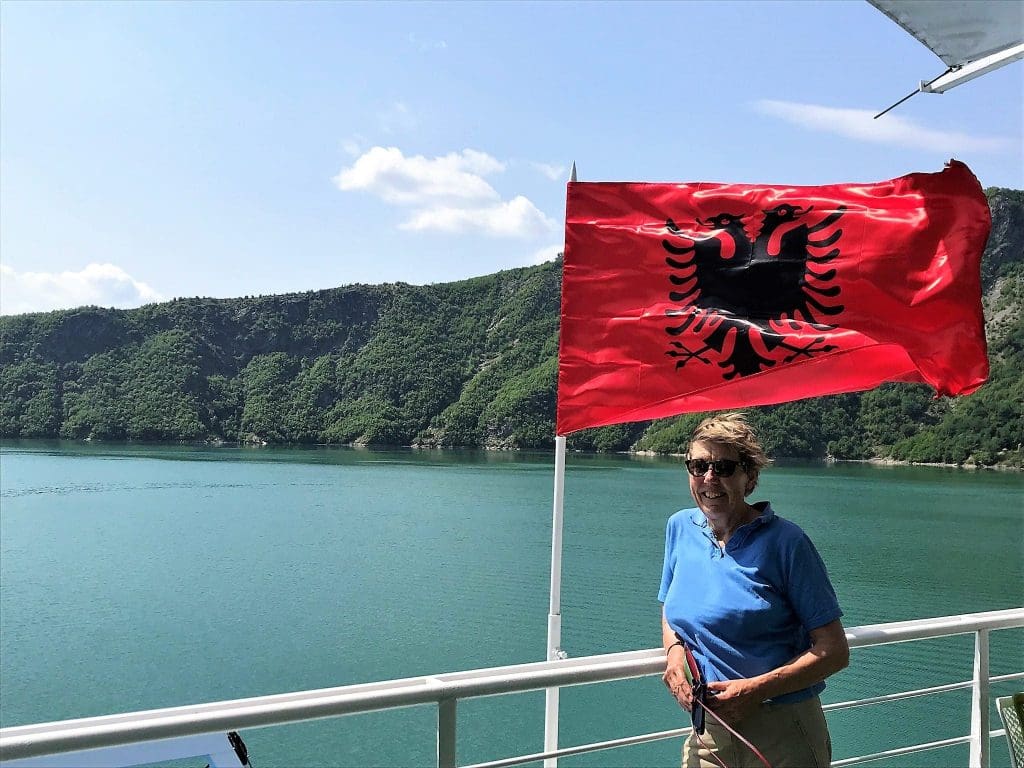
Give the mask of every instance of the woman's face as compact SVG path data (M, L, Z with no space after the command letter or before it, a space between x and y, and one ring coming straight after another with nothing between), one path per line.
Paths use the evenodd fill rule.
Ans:
M757 476L756 472L750 473L742 466L737 466L733 474L727 477L720 477L710 469L700 476L696 477L688 473L690 491L698 506L709 520L723 520L747 514L745 498L755 488ZM696 441L690 445L689 459L702 459L710 462L722 459L740 461L740 453L733 446L704 441Z

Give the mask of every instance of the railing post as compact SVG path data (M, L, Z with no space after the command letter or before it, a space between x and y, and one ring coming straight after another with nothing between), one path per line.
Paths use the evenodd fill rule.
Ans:
M456 768L456 716L457 700L453 698L442 698L438 703L437 748L437 762L438 768Z
M989 672L989 630L983 628L975 633L975 647L973 671L971 729L969 760L969 768L989 768L990 754L990 695Z
M545 693L545 719L544 752L558 750L559 705L560 688L546 688ZM557 768L557 758L546 758L543 763L543 768Z

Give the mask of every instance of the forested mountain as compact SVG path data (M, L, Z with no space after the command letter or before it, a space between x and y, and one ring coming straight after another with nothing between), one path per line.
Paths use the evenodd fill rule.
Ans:
M228 299L181 299L131 310L88 308L0 318L0 436L111 440L271 442L545 448L553 442L561 265L560 261L447 284L351 286L299 294ZM991 371L990 381L971 397L935 400L923 385L887 385L873 391L752 409L773 456L854 458L887 457L909 461L1021 465L1024 429L1024 192L989 189L994 225L982 265ZM585 431L570 437L570 449L679 451L699 415Z

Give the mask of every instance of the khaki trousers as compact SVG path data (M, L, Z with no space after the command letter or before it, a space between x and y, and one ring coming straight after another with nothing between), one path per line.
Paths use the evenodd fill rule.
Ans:
M832 752L831 741L819 698L815 696L803 701L787 704L762 704L757 711L738 723L729 724L760 750L773 768L829 768ZM750 749L714 721L712 716L706 715L706 732L701 737L706 745L730 768L764 768L762 764ZM694 733L683 743L682 768L722 768L711 756L710 751L701 745Z

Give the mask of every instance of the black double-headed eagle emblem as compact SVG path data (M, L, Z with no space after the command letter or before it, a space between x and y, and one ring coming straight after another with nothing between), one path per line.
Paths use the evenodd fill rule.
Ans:
M841 289L835 282L836 270L828 266L840 253L841 228L836 225L847 210L842 205L825 214L811 215L815 208L781 204L752 216L723 212L683 229L671 219L665 221L669 236L663 242L672 287L668 299L679 307L665 311L675 324L664 329L671 338L667 355L676 359L676 370L693 363L712 364L709 354L714 352L726 380L751 375L778 364L835 350L822 332L835 328L822 322L843 312L844 306L836 301Z

